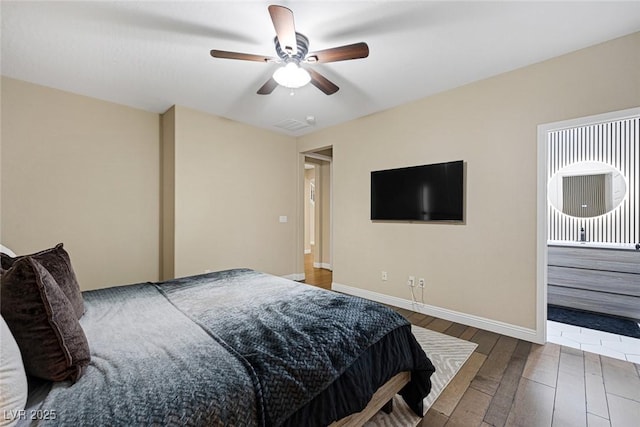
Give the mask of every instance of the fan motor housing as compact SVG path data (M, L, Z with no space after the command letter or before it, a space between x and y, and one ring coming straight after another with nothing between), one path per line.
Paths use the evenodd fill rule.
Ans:
M296 32L297 51L295 55L291 55L284 50L281 46L278 40L277 35L274 39L275 49L277 54L280 58L286 62L294 61L298 63L302 61L308 53L309 41L307 37L300 33Z

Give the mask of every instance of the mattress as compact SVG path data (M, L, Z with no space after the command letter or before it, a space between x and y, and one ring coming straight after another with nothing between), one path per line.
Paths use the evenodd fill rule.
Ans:
M398 372L411 371L412 379L400 393L417 413L423 398L430 392L430 377L435 369L411 333L409 322L393 310L371 301L324 290L248 269L235 269L155 283L144 283L83 292L86 311L80 321L91 348L91 363L76 384L32 382L30 400L22 425L84 425L103 426L126 425L301 426L325 425L364 408L374 392Z

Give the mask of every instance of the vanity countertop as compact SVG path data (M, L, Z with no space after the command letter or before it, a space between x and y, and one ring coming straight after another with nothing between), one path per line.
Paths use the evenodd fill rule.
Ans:
M636 243L623 243L601 242L596 242L588 241L584 242L578 241L564 241L550 240L547 242L549 246L582 247L589 248L611 249L614 250L636 250Z

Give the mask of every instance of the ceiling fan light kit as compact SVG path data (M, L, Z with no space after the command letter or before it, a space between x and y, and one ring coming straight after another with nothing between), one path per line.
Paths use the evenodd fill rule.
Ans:
M311 76L306 70L300 67L294 62L290 62L286 65L279 68L274 72L273 77L279 85L292 89L296 89L304 86L311 81Z
M304 86L310 82L324 93L330 95L338 91L339 87L330 81L315 70L302 68L301 63L309 64L324 63L363 58L367 57L369 53L368 45L363 42L328 49L308 54L309 41L307 37L295 31L293 12L285 7L271 4L268 8L276 33L274 41L275 47L278 58L243 53L214 50L209 51L212 57L219 58L271 63L276 62L284 65L278 68L271 77L256 93L263 95L270 94L279 85L291 89L296 89Z

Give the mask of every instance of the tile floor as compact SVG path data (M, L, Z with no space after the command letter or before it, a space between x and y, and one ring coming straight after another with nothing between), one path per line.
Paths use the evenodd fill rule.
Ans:
M605 332L575 326L551 321L547 321L547 341L553 343L581 350L608 356L614 358L640 364L640 339L617 335Z

